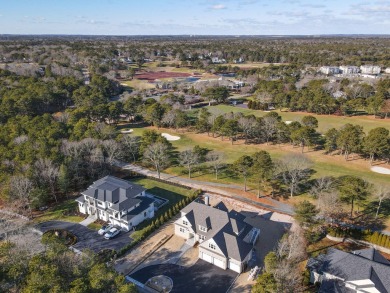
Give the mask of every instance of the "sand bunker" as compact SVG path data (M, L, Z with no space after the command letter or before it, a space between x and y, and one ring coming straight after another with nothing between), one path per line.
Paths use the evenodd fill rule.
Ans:
M294 121L285 121L285 124L289 125L290 124Z
M174 136L167 133L162 133L161 135L167 139L169 141L175 141L180 140L180 137L178 136Z
M371 171L382 174L390 175L390 170L389 168L374 166L376 167L372 167L371 170Z
M133 131L133 129L129 129L131 130L121 130L121 133L124 134L132 133Z

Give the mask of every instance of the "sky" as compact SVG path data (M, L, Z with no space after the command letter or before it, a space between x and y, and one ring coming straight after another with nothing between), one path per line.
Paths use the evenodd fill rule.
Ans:
M390 34L390 0L362 1L342 0L222 0L218 1L210 0L0 0L0 34L72 34L95 35L308 35L331 34Z

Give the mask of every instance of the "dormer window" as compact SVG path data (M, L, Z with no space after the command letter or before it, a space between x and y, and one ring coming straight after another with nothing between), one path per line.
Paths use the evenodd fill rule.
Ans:
M207 232L208 229L206 227L199 225L199 230L203 232Z
M188 222L185 220L183 220L183 225L188 225Z
M215 250L216 248L216 246L214 244L210 243L209 244L209 248Z

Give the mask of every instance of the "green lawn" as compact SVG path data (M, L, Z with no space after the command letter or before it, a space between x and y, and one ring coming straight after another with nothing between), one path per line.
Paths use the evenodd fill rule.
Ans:
M89 224L87 227L92 230L98 231L102 226L103 225L94 222L94 223Z
M70 199L63 202L53 207L52 207L45 211L40 215L34 218L34 223L39 223L52 220L66 221L73 222L79 222L83 220L84 218L74 214L77 209L77 203L74 199Z
M319 122L319 126L318 131L322 133L333 127L337 129L348 123L362 125L366 133L367 132L372 129L378 127L382 127L386 128L390 130L390 119L374 119L372 115L370 116L359 116L349 117L329 115L318 115L310 113L294 112L284 112L276 111L282 117L283 121L300 121L304 116L311 115L317 118ZM241 112L246 115L250 115L252 114L259 117L263 116L268 113L260 110L255 110L247 109L226 105L218 105L214 106L208 107L210 111L217 111L221 113L235 112Z

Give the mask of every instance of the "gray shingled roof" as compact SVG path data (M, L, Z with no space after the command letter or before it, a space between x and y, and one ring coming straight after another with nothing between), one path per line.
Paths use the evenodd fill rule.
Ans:
M82 194L87 196L92 197L101 201L113 203L112 209L119 211L125 210L130 208L136 204L142 202L140 200L135 198L137 196L146 189L141 186L134 184L122 179L111 176L107 176L94 182L86 191L82 192Z
M380 292L387 293L390 287L390 263L373 248L355 251L352 253L345 252L340 250L331 248L329 249L327 254L321 255L314 259L310 259L307 265L310 269L318 271L320 273L325 272L340 277L346 281L350 281L366 279L370 279L375 285L375 286Z
M229 213L224 209L222 210L196 202L193 202L181 210L183 212L190 223L195 233L205 235L207 240L211 238L215 241L226 257L241 261L246 257L252 248L251 245L243 241L243 237L253 228L244 222L245 217L237 212ZM199 225L210 227L207 233L199 230ZM238 232L244 229L244 233L237 236L237 232Z

